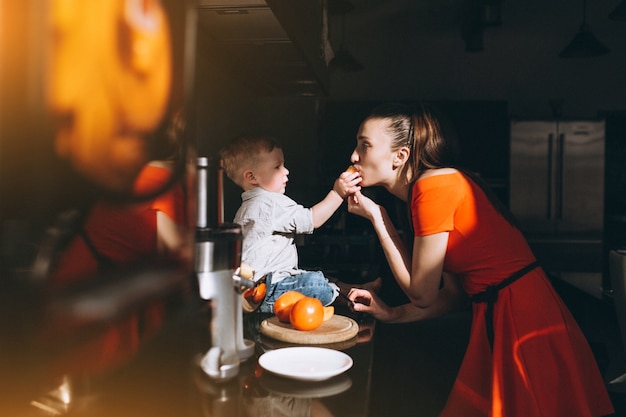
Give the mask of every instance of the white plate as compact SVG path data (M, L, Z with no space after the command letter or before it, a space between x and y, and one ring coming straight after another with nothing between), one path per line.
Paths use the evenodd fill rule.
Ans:
M351 368L353 364L352 358L345 353L332 349L316 347L290 347L277 349L267 352L260 356L258 362L263 368L272 373L282 376L299 380L310 381L319 381L331 378L344 372Z

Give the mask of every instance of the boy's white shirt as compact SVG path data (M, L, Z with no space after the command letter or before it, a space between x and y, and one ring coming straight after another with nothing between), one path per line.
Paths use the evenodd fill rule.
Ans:
M304 272L298 268L298 255L294 237L298 234L311 234L314 230L312 210L301 205L282 193L269 192L259 187L241 193L242 203L234 218L234 222L242 225L243 240L241 261L251 266L255 272L253 279L256 280L270 272L272 273L272 282L277 282L286 277Z

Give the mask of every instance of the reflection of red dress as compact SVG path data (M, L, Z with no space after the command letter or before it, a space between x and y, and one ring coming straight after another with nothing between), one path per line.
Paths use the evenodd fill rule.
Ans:
M184 225L184 199L179 185L152 200L135 204L118 204L110 202L98 202L93 206L85 223L84 228L97 251L118 268L149 260L158 256L157 247L156 213L160 211L167 215L179 225ZM58 262L52 281L54 285L67 284L98 271L98 262L82 238L76 238ZM134 192L139 196L151 191L156 191L166 183L171 173L168 169L148 165L140 173L135 183Z
M84 230L98 252L110 262L109 267L123 269L136 264L140 265L153 260L162 260L164 255L157 252L156 212L161 210L179 225L185 225L184 198L181 186L175 186L152 200L136 204L116 204L109 202L98 202L92 208L84 224ZM158 329L162 321L164 312L162 304L155 304L138 314L134 314L119 322L110 324L102 336L92 340L81 348L72 352L66 360L62 360L56 365L64 372L86 372L91 373L105 371L127 361L137 350L145 338ZM89 279L95 275L102 266L98 261L81 236L77 236L60 257L50 281L51 288L58 288ZM168 181L172 171L164 168L148 165L140 173L135 183L134 192L138 195L143 195L151 191L156 191Z
M470 340L458 375L441 417L517 416L532 417L582 416L595 417L608 415L614 412L602 378L586 339L576 322L551 285L542 269L537 268L499 292L494 308L494 345L492 353L487 336L485 324L486 303L473 303L473 318ZM422 236L446 231L450 232L444 268L448 272L458 275L466 292L471 296L484 291L487 286L499 282L535 260L534 256L519 230L513 227L494 209L478 186L461 174L447 174L424 178L415 183L411 203L415 235Z

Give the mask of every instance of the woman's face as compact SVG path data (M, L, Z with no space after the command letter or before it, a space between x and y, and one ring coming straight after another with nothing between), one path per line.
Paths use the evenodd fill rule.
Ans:
M360 127L357 136L357 145L351 156L351 161L357 168L362 178L361 186L366 187L380 185L390 185L397 177L397 171L394 167L394 160L396 153L391 148L392 137L387 130L389 122L385 119L375 118L377 119L368 119L363 122Z
M165 112L170 93L171 53L169 26L166 15L159 2L131 2L123 0L89 1L75 0L49 0L48 32L49 50L47 63L46 96L48 108L55 119L55 148L58 155L70 159L77 170L104 186L115 190L128 189L148 157L145 134L156 129Z

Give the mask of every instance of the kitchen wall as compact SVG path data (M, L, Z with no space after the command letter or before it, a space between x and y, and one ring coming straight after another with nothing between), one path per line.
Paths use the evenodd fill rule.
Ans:
M196 132L198 143L198 153L203 156L216 157L219 149L231 140L241 135L264 134L274 136L283 146L287 167L290 171L290 180L287 192L293 198L307 204L313 204L324 196L310 190L316 190L317 180L316 176L318 140L318 108L320 100L316 98L255 97L242 88L240 83L221 70L218 62L206 62L198 69L196 97L198 107ZM241 201L239 196L242 191L225 177L225 220L230 220ZM330 182L327 187L333 187Z
M606 16L617 4L617 0L598 0L587 4L587 21L592 31L611 51L608 55L589 59L562 59L557 55L572 39L582 19L580 3L560 1L503 2L502 25L485 29L483 36L484 51L476 53L467 53L459 31L450 27L441 17L442 27L424 27L420 19L392 9L381 15L382 6L376 2L360 0L347 18L347 48L365 67L363 71L351 73L332 71L328 97L261 97L251 95L217 60L205 59L200 49L197 81L199 149L204 154L214 153L225 141L242 133L261 132L275 134L283 143L292 178L287 193L303 201L313 202L320 194L311 195L311 190L320 190L332 184L317 168L328 144L328 126L322 131L328 105L340 103L370 103L382 100L423 100L443 102L506 103L508 115L499 114L493 124L500 125L503 118L552 118L558 114L565 118L593 118L603 111L626 110L626 22L611 21ZM348 147L342 144L339 148L347 155L332 155L348 162ZM501 132L500 141L508 141L507 132ZM433 16L431 25L436 26L438 17ZM472 135L481 141L480 131ZM237 204L238 194L232 203Z
M511 114L521 117L550 117L552 112L548 101L554 99L563 100L563 116L569 118L592 117L601 109L626 108L626 22L609 20L608 15L620 2L616 0L586 1L586 20L589 30L611 51L608 55L587 59L562 59L558 55L573 38L583 20L582 1L549 0L502 1L501 25L485 27L483 34L483 52L466 53L458 16L462 2L451 1L441 2L418 1L404 4L403 9L394 10L371 0L354 0L355 9L346 16L348 30L346 46L365 68L363 72L347 74L333 73L331 94L335 98L415 98L445 100L507 100Z

